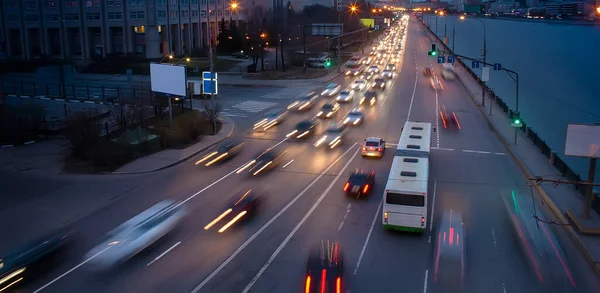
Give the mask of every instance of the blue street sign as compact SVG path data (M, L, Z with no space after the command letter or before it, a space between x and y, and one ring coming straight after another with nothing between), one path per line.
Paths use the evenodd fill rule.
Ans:
M203 94L211 94L211 90L213 90L210 85L210 79L206 80L203 80L203 86L202 90ZM213 86L214 90L213 94L217 95L218 93L218 81L213 79ZM210 75L209 76L210 78Z
M374 29L376 32L379 28L379 25L375 25Z
M132 69L127 69L126 74L129 84L130 83L132 82Z
M472 61L472 68L479 68L479 61Z
M444 63L445 61L445 57L443 56L438 56L438 63Z
M502 69L501 64L499 63L494 63L493 68L493 70L497 71L501 71Z
M210 72L208 71L204 71L203 74L203 80L210 80L211 76ZM213 72L213 80L218 78L217 77L216 72Z
M452 64L455 63L455 57L453 56L448 56L447 60L448 58L447 62Z

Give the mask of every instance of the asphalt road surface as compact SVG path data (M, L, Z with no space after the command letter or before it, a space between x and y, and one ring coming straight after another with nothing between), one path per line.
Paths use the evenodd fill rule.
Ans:
M286 122L264 134L255 134L250 131L254 121L247 119L245 125L238 125L235 136L245 138L249 143L241 154L225 164L208 169L195 166L193 160L173 168L147 175L131 176L131 180L144 181L133 191L79 222L79 240L56 269L28 286L26 291L41 292L291 292L302 290L305 264L310 246L320 240L338 240L343 247L345 262L344 292L448 292L432 283L433 255L437 232L437 222L442 212L452 209L463 212L467 250L467 292L540 292L531 269L518 247L516 239L502 207L501 194L513 191L521 197L531 193L521 172L492 133L459 83L442 81L445 89L434 91L422 73L423 67L432 65L426 54L429 45L418 27L411 23L401 71L375 107L367 109L365 125L350 130L342 147L332 151L317 149L309 142L304 143L287 140L285 136L297 122L318 112L316 108L308 114L293 115ZM427 121L436 126L432 146L429 196L431 225L423 235L387 232L381 227L381 198L393 157L390 151L380 160L364 159L358 155L358 145L366 136L379 136L391 143L399 140L401 126L406 120ZM83 255L100 241L109 230L163 198L184 199L190 212L180 227L124 266L101 277L87 269ZM219 214L232 195L248 187L260 192L265 203L255 219L222 234L202 228ZM288 148L283 165L259 178L249 178L234 172L255 154L275 144ZM577 284L573 292L593 292L598 286L597 279L566 235L557 233L567 253L570 268ZM344 197L342 189L349 172L355 169L374 170L377 178L373 196L360 200ZM461 131L441 129L437 108L440 104L457 113L462 125ZM338 83L347 86L352 80L340 77ZM348 111L349 106L344 106L340 112Z

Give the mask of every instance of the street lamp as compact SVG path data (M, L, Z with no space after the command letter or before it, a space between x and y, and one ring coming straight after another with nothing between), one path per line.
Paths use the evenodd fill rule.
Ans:
M238 3L234 3L236 2L230 4L231 8L235 13L236 17L235 21L237 22L234 24L238 25L239 19L239 13L238 9L239 7Z
M172 54L165 56L158 62L161 63L166 59L168 58L170 63L173 58L174 58Z
M484 67L485 69L487 50L487 46L486 27L485 22L478 18L472 18L480 22L483 26L483 62L484 64L482 68L482 73ZM485 93L487 89L487 84L486 86L485 81L483 81L482 101L482 106L485 106ZM459 19L463 20L466 18L462 15Z

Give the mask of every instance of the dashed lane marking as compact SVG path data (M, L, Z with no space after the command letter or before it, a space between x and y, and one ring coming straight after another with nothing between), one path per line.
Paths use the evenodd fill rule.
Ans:
M481 154L494 155L504 156L506 154L502 152L499 152L483 151L477 150L458 150L449 148L431 147L432 150L449 151L457 151L465 153Z

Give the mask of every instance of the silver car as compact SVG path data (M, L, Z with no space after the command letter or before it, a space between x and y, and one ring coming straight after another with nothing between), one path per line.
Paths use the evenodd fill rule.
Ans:
M341 86L338 84L334 83L330 83L321 94L323 96L330 96L330 97L335 95L341 90Z
M158 203L122 224L108 233L102 242L87 253L84 259L89 259L89 263L94 269L102 271L110 269L123 263L136 255L174 229L185 215L185 210L181 203L170 200L165 200Z
M364 140L364 143L361 149L361 154L363 157L370 156L379 157L383 157L383 155L385 151L385 142L383 139L375 137L368 137L368 138Z
M265 131L274 126L284 121L288 113L288 111L284 109L276 109L270 111L265 114L264 118L257 122L254 126L254 130L260 130Z
M330 126L314 145L318 147L322 146L331 149L338 147L342 143L345 133L345 124L334 124Z
M345 102L347 103L352 101L354 97L354 93L355 92L351 91L344 90L343 92L342 90L336 98L336 101L341 102Z
M364 120L364 112L363 108L359 107L354 107L356 108L351 109L342 121L343 121L343 124L348 125L357 125L361 124Z
M366 80L362 79L357 79L351 86L352 90L364 90L366 88L367 82Z
M375 65L371 65L368 69L368 72L374 73L378 73L379 71L379 66Z
M288 106L287 109L293 111L306 111L312 108L317 100L319 96L315 93L311 93L297 100Z

